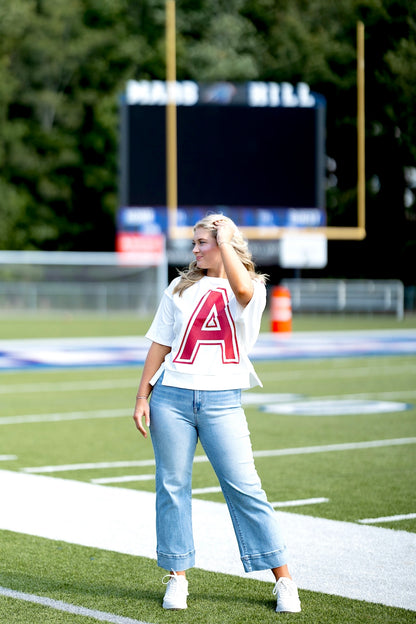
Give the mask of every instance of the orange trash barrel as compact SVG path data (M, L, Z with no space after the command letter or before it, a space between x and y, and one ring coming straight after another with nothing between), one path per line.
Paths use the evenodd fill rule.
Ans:
M271 296L271 309L270 313L271 323L271 332L291 332L292 328L292 315L291 296L288 288L281 286L272 287Z

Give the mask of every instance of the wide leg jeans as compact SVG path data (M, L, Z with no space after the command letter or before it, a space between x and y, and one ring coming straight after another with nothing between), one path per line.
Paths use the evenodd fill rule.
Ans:
M156 511L157 557L158 565L167 570L185 570L195 565L195 554L192 527L192 468L198 437L217 476L232 520L243 565L246 572L277 567L287 563L287 551L274 510L268 502L255 467L247 421L241 405L241 390L211 391L198 391L162 385L160 377L153 390L150 403L150 429L156 464Z

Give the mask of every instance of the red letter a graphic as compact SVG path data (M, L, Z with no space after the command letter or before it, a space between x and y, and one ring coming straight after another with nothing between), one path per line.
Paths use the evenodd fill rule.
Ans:
M239 363L239 354L234 323L229 311L227 294L225 289L221 288L215 291L209 290L200 301L191 317L185 332L179 351L173 361L179 363L193 364L201 345L220 345L223 363Z

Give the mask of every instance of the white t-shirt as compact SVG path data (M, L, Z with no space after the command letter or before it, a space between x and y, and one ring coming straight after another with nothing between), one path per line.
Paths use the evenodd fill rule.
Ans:
M205 276L180 295L172 292L180 277L174 279L165 291L153 321L146 337L154 342L171 347L162 365L150 381L151 386L155 384L160 375L164 372L163 385L199 390L218 390L250 388L256 385L262 385L248 357L249 352L256 342L259 332L261 319L266 303L266 290L264 284L258 279L253 279L254 293L248 305L244 307L238 303L227 279Z

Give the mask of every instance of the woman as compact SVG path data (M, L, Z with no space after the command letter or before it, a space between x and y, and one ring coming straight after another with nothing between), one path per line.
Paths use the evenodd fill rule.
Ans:
M166 289L152 324L146 336L152 341L145 363L136 399L134 418L137 428L146 439L149 426L156 460L156 510L157 558L159 566L170 571L163 603L164 609L186 609L188 590L186 570L195 564L191 514L191 489L192 467L196 445L199 439L218 477L233 523L245 572L271 569L275 578L274 593L277 597L276 612L297 612L301 610L297 588L289 573L286 550L274 512L265 495L255 468L247 423L241 405L241 390L261 384L247 355L257 339L266 299L265 277L255 273L255 267L242 234L228 217L216 214L207 216L195 225L193 245L194 261Z

